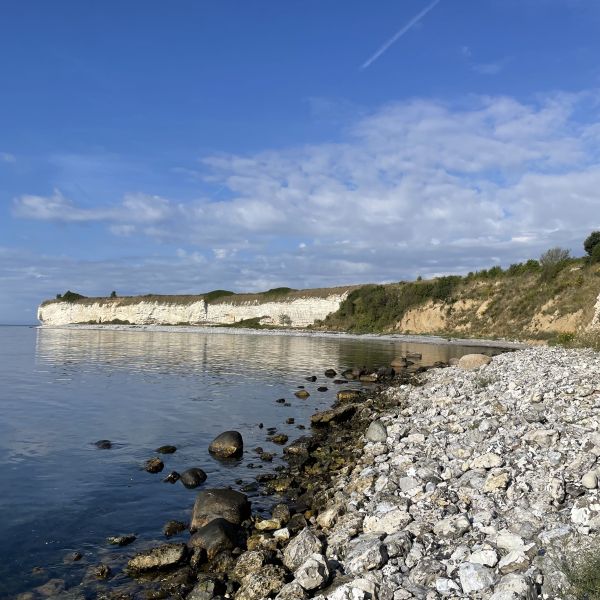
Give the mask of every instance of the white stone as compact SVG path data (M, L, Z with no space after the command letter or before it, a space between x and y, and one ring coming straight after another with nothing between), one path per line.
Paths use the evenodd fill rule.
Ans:
M582 485L588 489L594 489L598 487L598 476L597 471L591 470L584 475L581 480Z
M440 521L434 526L433 530L436 535L443 538L456 538L461 536L470 529L471 525L468 519L465 515L459 515L446 518Z
M315 553L308 558L294 573L295 580L307 591L315 590L323 586L328 580L330 574L326 559L320 554Z
M504 464L504 460L502 457L495 453L490 452L479 456L471 460L471 469L490 469L503 466Z
M465 594L487 590L493 586L495 579L494 572L490 569L482 565L468 562L466 562L459 565L458 569L459 577L462 589Z
M513 550L503 557L501 559L498 565L499 572L504 575L515 572L526 570L530 563L529 559L523 550Z
M412 517L407 511L400 509L394 509L383 514L376 514L365 517L363 527L365 532L379 532L388 534L392 534L403 529L412 521Z
M490 567L494 567L498 562L498 556L496 552L492 549L482 549L484 550L479 550L472 553L469 558L469 562L479 564Z

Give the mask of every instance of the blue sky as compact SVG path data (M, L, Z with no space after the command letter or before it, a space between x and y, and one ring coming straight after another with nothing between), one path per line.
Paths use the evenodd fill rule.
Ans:
M5 0L0 21L0 323L34 323L37 303L69 288L85 294L198 293L217 288L248 292L283 285L297 288L401 279L461 272L536 257L549 246L562 245L581 255L581 241L591 229L600 228L600 34L600 4L593 0L439 0L249 1L105 2Z

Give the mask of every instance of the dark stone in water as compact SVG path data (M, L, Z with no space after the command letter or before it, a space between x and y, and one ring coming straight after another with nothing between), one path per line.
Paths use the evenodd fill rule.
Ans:
M67 564L81 560L83 557L82 553L78 551L75 551L68 554L64 557L63 562L65 564Z
M104 580L109 578L111 574L111 570L109 566L105 564L100 564L95 567L93 572L94 576L98 579Z
M160 458L155 457L146 461L144 468L147 472L152 473L157 473L162 471L164 467L164 464Z
M324 373L325 376L329 378L334 378L337 374L337 372L333 369L327 369Z
M348 381L344 379L334 379L333 382L335 384L344 384L348 383Z
M273 459L275 455L273 453L263 452L259 455L259 458L263 461L268 462L272 462Z
M224 518L234 524L239 524L244 520L250 516L250 503L245 495L239 492L229 489L207 489L198 493L194 506L192 516L192 522L190 528L192 532L198 529L213 520L219 518Z
M288 436L284 434L278 434L273 436L272 435L271 441L276 444L282 445L288 442Z
M207 475L202 469L198 468L191 468L184 471L181 475L181 481L184 486L189 489L192 489L202 484L207 479Z
M241 434L236 431L226 431L217 436L211 443L209 447L209 452L214 455L220 458L229 458L238 457L243 454L243 440Z
M285 403L285 398L281 398L276 400L276 403L283 404Z
M136 540L135 534L126 534L118 536L112 536L107 538L107 542L112 545L116 545L122 547L130 544Z
M166 482L173 484L177 482L181 477L181 475L176 471L171 471L163 481Z
M259 423L258 426L258 427L262 429L264 427L263 423Z
M241 490L244 492L256 492L259 488L259 487L258 483L254 482L250 482L241 486Z
M313 382L317 381L317 377L313 375L305 378L307 382Z
M305 390L300 390L296 392L295 391L295 396L301 399L304 399L309 397L311 395Z
M286 401L283 405L283 406L288 407L292 406L291 405L291 403L287 402Z
M277 428L275 427L271 427L267 428L267 433L271 434L276 432L277 430Z
M286 419L286 424L293 424L295 423L295 419L292 417L290 417Z
M306 429L305 425L299 424L298 426L297 424L297 429L301 430L305 430Z
M112 447L112 442L109 440L99 440L94 443L94 445L99 449L111 449Z
M168 538L178 534L182 532L186 529L186 525L183 522L175 520L169 520L163 527L163 534Z
M328 391L328 388L325 386L319 386L317 389L318 392L324 392Z
M212 560L219 552L232 550L241 543L242 536L240 527L231 523L225 519L218 518L211 521L198 529L188 542L188 546L194 549L200 549L205 551L209 560Z
M156 452L160 454L171 454L175 453L177 449L175 446L169 445L165 445L156 449Z

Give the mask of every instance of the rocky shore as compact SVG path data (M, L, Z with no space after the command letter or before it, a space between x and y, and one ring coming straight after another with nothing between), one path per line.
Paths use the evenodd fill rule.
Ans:
M402 600L412 598L489 598L494 600L583 597L598 597L598 569L586 572L589 561L598 566L597 533L600 523L598 480L600 476L600 355L591 351L538 347L493 357L471 356L450 367L403 373L388 383L361 391L340 389L336 406L312 416L312 432L284 448L290 467L256 478L265 491L280 496L270 515L254 514L246 496L238 490L201 489L194 505L190 526L183 539L128 556L128 576L147 585L143 594L128 585L98 593L96 598L183 598L202 600L217 598L298 600L310 598L341 600ZM388 369L375 374L362 374L363 380L387 380L395 374ZM53 597L82 598L75 589ZM362 375L357 371L346 373L350 378Z

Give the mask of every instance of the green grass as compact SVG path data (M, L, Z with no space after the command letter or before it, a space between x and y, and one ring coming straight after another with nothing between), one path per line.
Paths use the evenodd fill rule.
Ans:
M600 600L600 552L597 550L590 550L580 554L578 558L571 562L563 565L563 570L569 583L571 593L579 600Z

